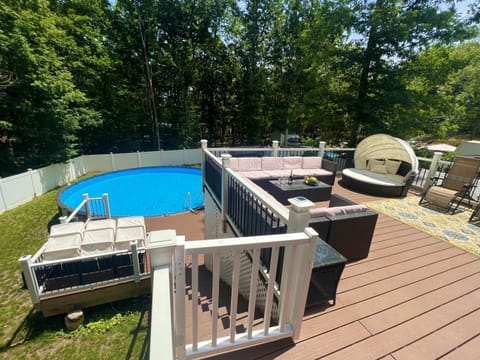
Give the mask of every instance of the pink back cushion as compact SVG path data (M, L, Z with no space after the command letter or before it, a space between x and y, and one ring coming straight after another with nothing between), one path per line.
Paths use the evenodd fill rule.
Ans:
M302 162L302 168L307 169L312 169L321 168L322 160L322 158L320 157L303 157Z
M251 157L252 158L246 157L248 158L238 158L238 171L252 171L261 170L261 158Z
M280 170L284 168L284 159L281 157L263 157L262 160L262 170Z
M302 167L302 157L298 156L293 156L289 157L285 157L284 160L284 169L298 169Z

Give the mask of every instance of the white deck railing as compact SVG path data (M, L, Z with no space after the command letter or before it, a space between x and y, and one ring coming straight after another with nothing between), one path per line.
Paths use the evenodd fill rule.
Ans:
M193 359L216 355L288 337L297 338L300 332L318 235L312 228L306 228L305 232L253 237L233 238L185 242L183 237L156 239L156 235L153 231L149 248L154 276L152 294L152 326L150 334L150 358L154 359L156 354L162 353L162 359L170 359L166 355L170 350L179 359ZM209 328L212 337L202 342L199 337L199 255L209 256L213 257L211 313L211 320ZM218 335L219 307L220 263L224 255L232 259L231 298L229 318L229 335L221 337ZM244 333L237 333L237 306L239 298L240 264L241 253L250 252L252 260L251 264L247 320ZM262 267L260 259L260 251L264 248L272 248L272 255L270 269L264 269L267 281L267 299L261 327L254 329L257 286ZM185 275L186 267L185 256L191 257L191 303L191 310L186 312ZM275 277L280 247L285 247L281 286L275 282ZM168 282L164 279L163 283L155 280L157 269L164 269L165 265L169 265L173 276ZM171 283L175 284L175 291L171 294L169 306L170 314L161 311L157 306L165 306L165 289ZM192 314L189 338L193 339L190 344L185 344L186 332L186 320L185 316L187 312ZM278 324L271 327L272 307L275 301L280 313ZM168 327L161 325L166 323L165 318L173 318L174 330L171 334ZM281 296L278 300L273 296L276 285ZM173 349L164 348L171 342ZM164 270L157 277L165 276Z

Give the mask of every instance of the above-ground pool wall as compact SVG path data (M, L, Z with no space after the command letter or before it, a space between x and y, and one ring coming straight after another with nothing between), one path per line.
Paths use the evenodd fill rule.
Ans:
M85 155L71 159L63 163L53 164L43 168L27 171L23 173L0 179L0 214L30 201L34 198L69 182L89 172L105 172L130 168L156 166L177 166L201 164L201 149L186 149L184 150L176 150L114 154Z

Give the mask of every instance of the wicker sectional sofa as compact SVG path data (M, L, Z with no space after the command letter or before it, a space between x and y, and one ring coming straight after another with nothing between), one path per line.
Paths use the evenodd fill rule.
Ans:
M330 185L334 184L336 173L336 164L321 157L311 157L292 156L288 157L255 157L231 158L230 163L230 167L239 174L250 179L261 186L264 186L269 181L292 175L292 177L297 179L306 176L315 176L319 180Z

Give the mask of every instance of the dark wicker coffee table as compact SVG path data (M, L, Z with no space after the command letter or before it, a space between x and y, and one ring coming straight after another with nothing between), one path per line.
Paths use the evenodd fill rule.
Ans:
M290 184L282 183L278 180L270 180L271 185L268 190L279 202L285 205L289 204L288 199L299 196L303 196L313 202L328 201L330 198L332 186L320 181L315 185L308 185L304 183L303 179L296 179Z

